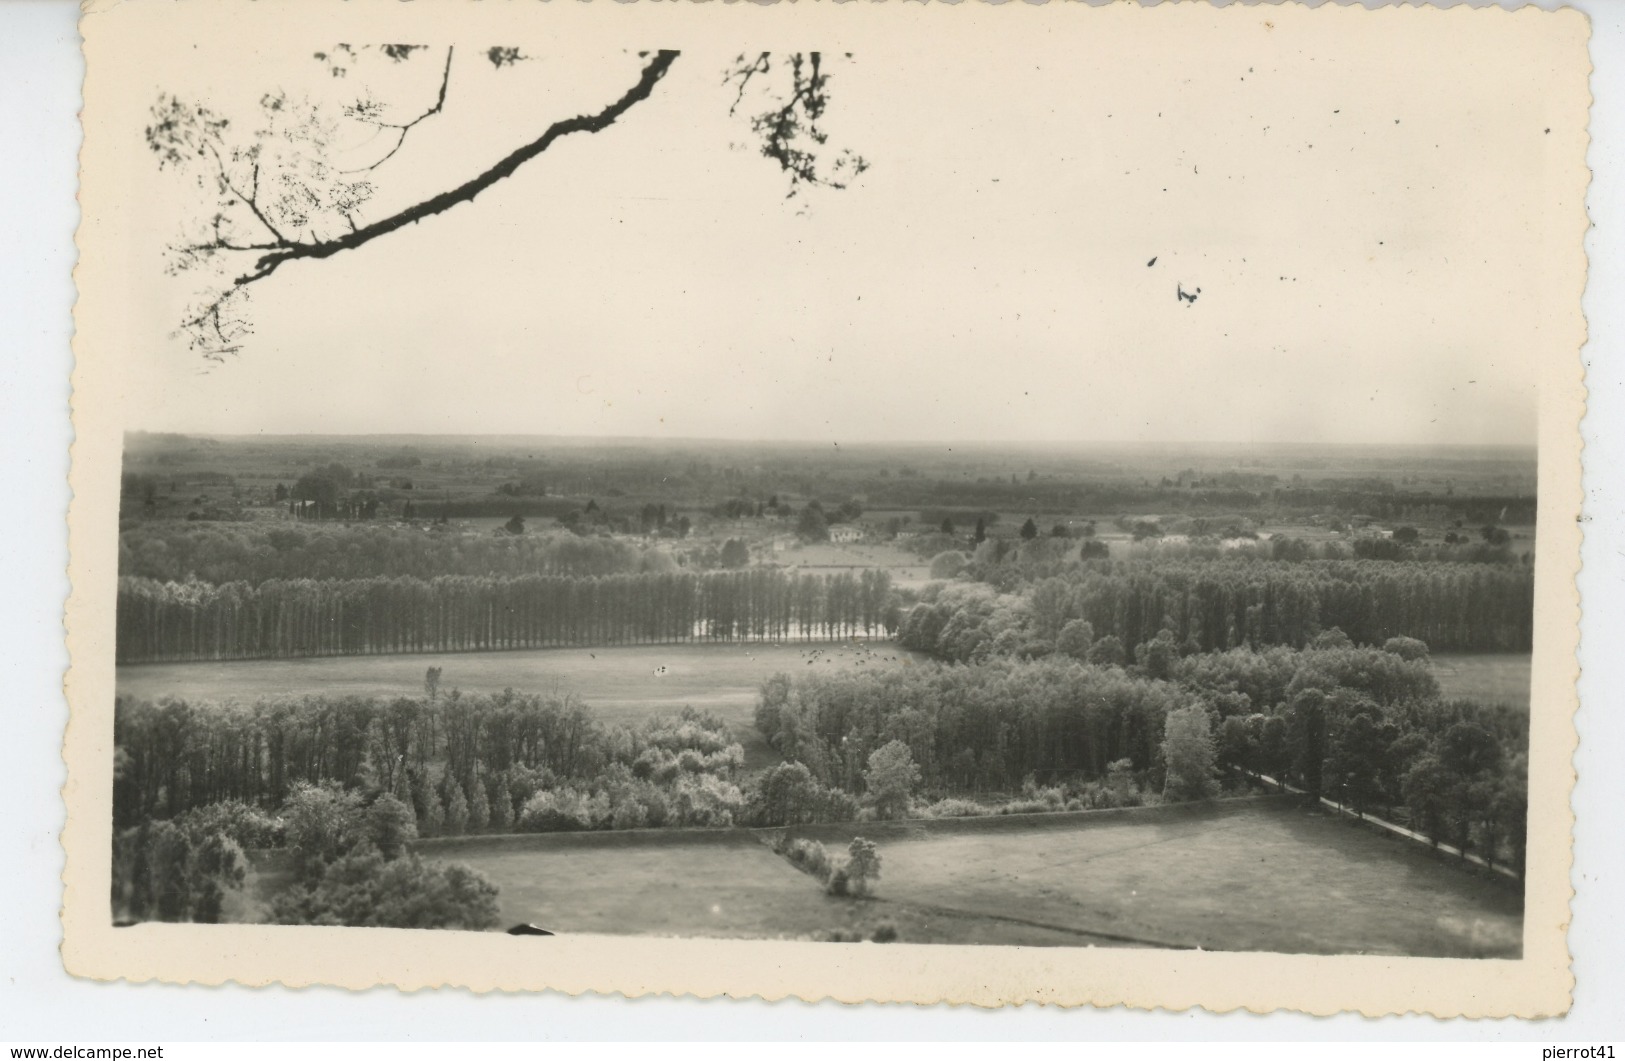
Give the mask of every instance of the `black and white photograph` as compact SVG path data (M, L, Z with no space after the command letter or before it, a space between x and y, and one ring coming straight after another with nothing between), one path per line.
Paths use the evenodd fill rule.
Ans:
M1409 984L1424 1011L1538 1015L1564 1006L1574 666L1586 119L1585 19L1541 12L1075 7L911 11L899 5L487 9L465 4L168 5L132 0L89 19L76 415L68 962L96 976L559 987L564 953L625 956L594 988L684 990L672 968L732 991L888 999L1118 1001L1391 1011ZM1213 978L1213 995L1156 971L1177 967ZM1010 960L1008 981L962 979Z

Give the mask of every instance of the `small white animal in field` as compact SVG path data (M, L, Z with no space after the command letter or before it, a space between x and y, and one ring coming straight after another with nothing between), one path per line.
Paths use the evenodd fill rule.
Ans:
M660 677L664 676L668 673L668 669L667 665L661 665L656 667L653 672L655 676Z

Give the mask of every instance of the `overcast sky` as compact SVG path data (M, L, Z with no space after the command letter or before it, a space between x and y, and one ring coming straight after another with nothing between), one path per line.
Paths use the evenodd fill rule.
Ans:
M171 335L189 287L162 275L163 248L201 197L181 176L159 170L139 139L152 99L165 90L236 115L269 89L341 95L305 40L202 50L178 36L144 59L121 116L129 131L127 416L133 429L234 432L479 432L826 440L1055 439L1533 443L1544 290L1537 271L1556 239L1548 224L1559 142L1573 143L1572 116L1551 113L1540 66L1496 62L1496 49L1515 47L1515 27L1473 39L1317 33L1292 9L1246 47L1215 48L1211 26L1172 19L1152 49L1089 27L1022 40L879 35L830 82L830 147L852 146L874 164L850 189L786 198L787 180L756 148L721 79L733 47L689 47L651 97L604 134L567 138L473 203L325 261L294 262L254 289L255 334L238 357L210 369ZM643 62L635 54L515 40L535 60L499 71L461 41L443 113L423 123L379 175L375 218L426 193L463 181L558 118L601 108L633 83ZM439 59L423 52L379 83L404 116L434 96Z

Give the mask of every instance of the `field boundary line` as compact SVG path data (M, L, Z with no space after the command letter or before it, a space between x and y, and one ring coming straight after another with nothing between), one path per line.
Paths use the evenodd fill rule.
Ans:
M823 840L822 834L854 835L904 842L914 838L906 834L925 834L991 832L1029 828L1062 830L1083 825L1100 825L1117 822L1141 824L1150 821L1207 821L1237 813L1254 806L1284 806L1300 802L1302 798L1273 791L1212 800L1070 811L1046 811L933 818L908 818L749 827L752 831L771 834L778 833Z
M1058 831L1112 823L1143 824L1156 821L1199 823L1226 818L1249 807L1285 806L1299 802L1299 798L1274 792L1209 801L1122 808L987 815L958 818L913 818L768 826L672 826L631 829L596 829L467 834L460 836L423 837L412 841L412 849L427 854L448 854L458 850L482 846L513 851L550 848L659 846L686 844L770 844L771 837L790 836L824 840L858 835L889 842L907 842L933 835L1049 829ZM1174 837L1149 843L1170 842Z
M1193 944L1178 944L1128 935L1078 927L990 912L973 911L912 900L895 899L883 896L872 896L871 901L925 912L943 916L991 920L1077 935L1103 939L1114 942L1132 943L1161 949L1196 950L1201 948Z
M1192 832L1200 832L1208 834L1230 831L1240 828L1242 823L1203 829L1191 829L1178 834L1124 847L1110 849L1061 860L1052 860L1052 865L1075 865L1177 841L1187 839Z
M1493 872L1513 881L1521 882L1522 878L1509 867L1490 863L1481 856L1463 851L1458 847L1433 840L1422 834L1368 813L1353 815L1356 821L1422 844L1432 851L1453 856L1459 861L1464 861ZM1319 803L1337 812L1340 818L1352 812L1351 807L1320 795ZM1280 786L1288 792L1307 797L1308 792L1260 773L1255 775L1261 780Z

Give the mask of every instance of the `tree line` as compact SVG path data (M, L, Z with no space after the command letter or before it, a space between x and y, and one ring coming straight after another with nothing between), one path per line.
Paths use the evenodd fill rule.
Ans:
M757 640L827 640L894 630L898 620L887 573L873 570L817 576L761 569L702 575L687 573L613 575L599 579L533 575L509 578L445 576L427 580L410 577L337 580L269 580L258 585L159 582L130 576L120 578L117 611L117 658L119 663L508 649L540 647Z
M1418 638L1440 651L1529 651L1533 624L1533 572L1523 566L1372 561L1307 561L1303 562L1134 560L1073 562L1048 577L1014 578L999 585L963 581L929 585L901 623L899 637L903 645L949 660L977 660L999 655L1040 656L1060 651L1086 659L1096 640L1114 644L1125 659L1167 629L1183 654L1276 644L1303 647L1322 631L1336 626L1358 643L1379 644L1396 635Z
M1175 686L1131 675L1120 669L1091 667L1073 661L996 659L976 666L926 665L887 671L776 676L763 685L755 715L756 726L785 760L802 763L819 782L850 789L859 785L870 755L894 740L908 746L925 791L943 795L1019 790L1025 777L1103 776L1109 763L1128 758L1137 772L1152 767L1165 715L1182 703Z
M1058 658L1025 661L1001 657L970 665L939 664L897 671L779 676L764 684L756 712L757 726L781 755L801 765L820 784L850 788L861 784L875 751L899 741L918 767L918 789L938 797L1018 791L1048 796L1055 810L1103 782L1188 797L1216 792L1219 776L1201 773L1222 764L1235 775L1260 774L1411 824L1428 836L1521 868L1526 820L1527 715L1441 698L1419 642L1401 638L1382 649L1357 648L1333 636L1321 648L1243 648L1173 660L1161 677L1149 665L1103 666Z
M487 928L497 919L496 889L479 874L455 863L425 862L408 850L415 838L487 832L679 825L729 826L745 803L735 779L744 755L723 721L692 711L645 720L636 726L604 726L572 695L441 695L438 669L428 670L425 696L383 699L308 697L221 704L116 700L112 907L117 920L272 920L285 923ZM248 850L287 849L296 878L261 912L245 894Z
M276 579L348 579L377 577L506 576L537 574L578 577L676 570L676 563L668 553L604 536L585 537L565 532L546 534L477 534L442 528L341 524L291 526L284 522L207 523L179 521L132 521L121 528L119 574L165 581L244 582L253 585Z
M1258 523L1277 523L1314 515L1367 516L1383 521L1462 520L1470 527L1497 520L1524 526L1535 523L1536 498L1526 494L1399 491L1391 481L1330 479L1299 485L1287 483L1165 485L1125 478L1044 478L1034 481L1012 476L1013 481L897 478L863 483L864 491L870 509L925 509L954 507L1002 512L1090 513L1149 512L1192 514L1242 514Z
M336 854L331 828L316 828L308 819L366 810L371 824L356 823L387 854L413 838L535 831L791 824L895 815L907 810L918 773L901 743L877 751L857 779L864 799L818 781L800 764L779 764L747 777L742 747L721 718L689 708L627 724L604 724L574 695L441 693L437 670L430 669L425 696L386 698L337 697L267 698L248 703L115 700L114 837L129 858L154 842L188 849L159 857L206 855L197 872L209 875L223 849L296 848L301 858L327 860Z
M647 719L636 725L604 725L574 694L534 695L507 691L489 696L438 691L438 670L431 669L427 696L387 698L309 696L220 703L120 698L115 703L114 825L121 830L160 820L198 820L200 815L246 848L281 846L274 817L303 786L335 785L339 790L392 796L411 808L419 835L433 836L516 827L536 793L601 780L618 764L633 778L680 789L682 779L704 774L724 782L736 780L743 754L723 721L692 711Z

